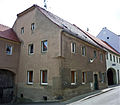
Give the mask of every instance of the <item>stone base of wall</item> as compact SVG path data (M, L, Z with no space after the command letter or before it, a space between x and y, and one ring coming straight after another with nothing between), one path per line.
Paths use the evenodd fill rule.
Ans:
M93 88L92 89L90 83L86 83L88 84L82 84L78 87L66 88L62 90L56 90L49 86L41 86L43 87L39 86L39 88L36 84L36 86L28 85L21 86L19 85L18 87L17 96L20 100L22 99L26 99L30 101L36 102L45 101L47 97L47 100L66 100L71 98L75 96L81 95L95 90ZM108 86L104 83L99 83L99 89L102 89L107 87Z

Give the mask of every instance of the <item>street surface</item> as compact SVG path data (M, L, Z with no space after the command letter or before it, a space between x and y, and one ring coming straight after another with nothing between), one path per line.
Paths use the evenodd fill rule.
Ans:
M119 86L113 90L110 91L97 96L91 98L86 100L82 101L73 102L73 103L67 105L120 105L120 86Z

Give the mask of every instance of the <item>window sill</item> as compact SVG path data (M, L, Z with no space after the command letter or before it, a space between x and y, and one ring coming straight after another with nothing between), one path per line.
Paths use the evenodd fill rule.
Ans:
M83 83L83 85L87 83L83 82L82 85Z
M33 82L28 82L27 85L33 85Z
M41 85L45 85L45 86L49 84L47 83L41 83Z
M71 85L76 85L76 83L71 83Z
M35 53L30 53L27 55L33 55Z

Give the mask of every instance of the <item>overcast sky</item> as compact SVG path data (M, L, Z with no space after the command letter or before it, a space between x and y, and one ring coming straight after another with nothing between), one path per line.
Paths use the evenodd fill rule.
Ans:
M95 36L100 32L103 27L107 27L107 28L115 33L120 35L120 0L47 0L47 10L48 10L60 17L68 21L73 24L75 24L81 28L81 29L86 30L89 28L89 33L90 33ZM17 17L15 16L19 13L28 8L34 4L36 4L42 7L43 7L43 1L45 0L0 0L0 24L2 24L12 27Z

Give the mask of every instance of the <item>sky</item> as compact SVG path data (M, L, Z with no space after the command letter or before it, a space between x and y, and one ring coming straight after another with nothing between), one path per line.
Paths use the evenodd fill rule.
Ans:
M105 27L115 33L119 35L120 35L120 0L47 0L47 10L69 22L73 24L75 24L82 29L86 31L87 31L87 28L89 28L89 33L95 36L97 36L100 31ZM42 2L45 0L0 0L0 24L6 25L7 26L12 27L17 17L17 14L32 6L34 4L36 4L42 7L44 7L44 3Z

